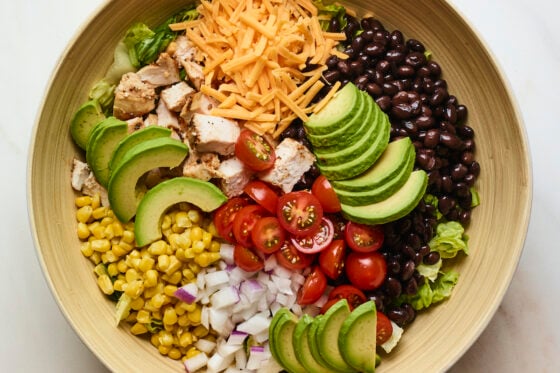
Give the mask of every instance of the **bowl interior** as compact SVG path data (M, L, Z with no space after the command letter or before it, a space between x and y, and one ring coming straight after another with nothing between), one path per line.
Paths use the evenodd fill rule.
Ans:
M529 219L531 196L531 177L527 142L520 118L503 78L483 44L469 26L451 6L442 0L397 1L391 0L355 0L342 2L362 14L369 13L378 17L388 29L399 28L405 35L422 41L441 65L450 90L469 110L468 124L475 129L477 146L476 155L483 169L476 185L481 197L481 205L474 210L471 224L468 229L470 256L456 261L453 265L462 275L451 299L419 315L416 321L406 332L396 351L383 360L380 371L439 371L450 367L481 333L499 305L517 265L522 248ZM97 287L91 265L81 254L76 232L74 196L70 183L71 160L79 153L69 135L69 123L73 112L86 100L89 87L102 76L110 64L114 47L131 23L141 21L154 25L184 6L185 0L144 1L140 0L115 0L106 3L79 32L62 57L53 76L36 123L29 162L28 187L30 216L38 253L48 282L63 312L83 340L96 355L113 371L136 371L140 363L142 371L175 372L182 370L179 363L163 357L146 341L131 336L124 327L115 328L113 303L105 299Z

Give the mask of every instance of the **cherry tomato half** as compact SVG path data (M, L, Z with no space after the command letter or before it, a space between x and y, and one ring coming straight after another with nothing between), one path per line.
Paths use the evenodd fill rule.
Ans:
M317 301L321 296L325 290L327 285L327 281L326 277L323 273L320 268L316 266L307 276L304 283L298 292L297 299L297 303L301 305L306 305L311 304Z
M242 129L235 146L235 154L237 158L247 166L255 171L262 171L272 167L276 158L274 148L266 138L248 129Z
M327 277L334 280L338 278L342 274L344 266L344 262L346 253L346 246L344 240L333 240L328 247L320 252L318 260L319 265Z
M358 288L362 290L373 290L379 287L383 282L386 276L387 270L386 262L383 256L377 252L371 252L367 253L352 251L347 257L345 263L346 274L351 283Z
M251 237L254 247L264 253L269 254L278 250L283 244L286 238L286 232L280 225L276 217L266 216L268 217L263 217L256 222L251 232Z
M345 238L348 244L351 249L360 252L370 252L378 250L382 246L384 239L384 233L381 225L368 225L352 222L348 222L345 229Z
M251 232L253 228L257 222L260 218L266 215L266 210L258 205L248 205L239 210L235 216L233 223L233 234L235 238L236 242L247 247L252 246L251 236Z
M393 327L388 317L384 314L378 311L377 312L377 320L376 333L377 345L380 345L386 342L391 336L393 332Z
M314 259L314 255L306 254L301 252L294 247L290 240L286 240L280 249L275 252L274 254L278 263L284 267L288 269L296 270L303 269L309 267L312 263Z
M324 175L320 175L320 176L316 178L312 185L312 192L319 200L322 206L324 211L330 213L335 213L341 211L341 205L337 195L332 186L328 180Z
M245 185L244 191L248 196L271 213L275 214L278 200L278 196L276 192L264 182L258 180L254 180Z
M234 261L237 266L245 271L250 272L255 272L260 270L264 268L264 260L260 257L249 248L246 247L239 244L234 245Z
M334 234L334 230L333 223L327 218L323 217L320 225L318 230L314 233L312 235L299 237L290 237L293 244L298 250L308 254L311 254L319 252L325 249L329 246L333 239Z
M367 301L365 294L359 289L351 285L345 285L340 285L334 288L329 294L329 300L334 299L338 300L342 299L346 299L351 310L363 303Z
M290 233L296 236L305 236L314 233L320 226L323 215L323 211L319 200L311 193L304 191L299 191L295 192L290 192L280 197L278 201L277 214L281 225Z
M229 199L226 204L223 205L218 208L215 213L213 219L214 224L218 233L222 238L231 243L235 243L235 239L232 231L234 218L237 212L249 204L248 200L244 198L236 197L235 198Z

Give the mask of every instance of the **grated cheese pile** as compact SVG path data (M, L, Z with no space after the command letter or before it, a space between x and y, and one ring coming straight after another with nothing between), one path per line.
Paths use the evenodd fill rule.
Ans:
M243 121L245 126L262 135L266 133L276 138L297 116L305 122L317 106L310 102L325 85L320 79L326 67L325 63L330 54L336 53L346 57L335 49L338 41L346 39L344 33L331 33L323 31L320 26L317 9L310 0L215 0L211 2L203 0L198 8L201 17L194 21L170 25L174 31L185 30L187 36L203 53L205 82L201 88L202 92L218 100L220 104L211 114ZM305 72L306 63L320 66L314 70ZM331 97L338 88L339 84L332 87L326 98Z

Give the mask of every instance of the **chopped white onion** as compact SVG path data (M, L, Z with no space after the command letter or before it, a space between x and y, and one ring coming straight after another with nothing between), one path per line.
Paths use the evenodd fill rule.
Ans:
M226 243L221 243L220 248L220 254L221 258L225 263L230 265L234 265L234 255L233 257L234 250L234 246L230 244Z
M264 348L260 346L252 346L249 353L249 357L247 361L246 369L252 370L256 370L260 367L263 362L269 358L265 352Z
M221 342L223 343L219 343L217 348L217 352L222 356L225 358L229 357L230 355L234 355L238 350L243 348L243 345L238 344L236 345L231 345L228 343L224 341Z
M227 341L228 344L235 345L242 345L247 337L248 337L248 333L242 332L238 330L234 330L230 335Z
M193 303L196 299L198 294L199 289L195 283L189 283L179 288L174 292L174 296L184 302L189 304Z
M208 360L207 365L207 372L219 372L224 370L233 362L234 356L235 355L222 356L222 355L218 353L214 353Z
M274 275L285 278L291 278L294 272L293 271L282 266L279 265L274 268L273 273Z
M188 373L193 373L206 366L209 360L207 355L203 352L200 353L189 358L184 361L184 365L187 372Z
M227 283L229 282L229 276L227 272L222 270L218 271L216 271L209 273L207 273L204 275L206 286L210 288L214 288Z
M254 335L258 334L266 330L268 330L271 320L270 316L268 311L264 312L260 312L255 314L244 322L238 325L237 328L238 331L245 332L249 334Z
M270 255L265 259L264 264L264 270L265 272L269 272L276 268L278 265L275 255Z
M246 296L249 302L254 302L260 299L266 290L264 286L261 283L254 279L247 279L241 283L240 288L240 292Z
M289 295L293 294L293 292L291 288L292 283L290 278L286 278L275 275L271 275L271 279L276 286L278 290L279 293L281 293Z
M247 369L246 368L247 360L247 356L244 350L245 349L241 349L236 352L235 356L236 368L243 370Z
M216 342L214 342L204 339L200 339L195 342L194 346L199 350L208 354L209 354L214 350L216 346Z
M220 309L226 307L233 305L240 300L239 293L236 287L232 286L229 286L222 288L214 293L210 296L210 300L212 304L212 308Z

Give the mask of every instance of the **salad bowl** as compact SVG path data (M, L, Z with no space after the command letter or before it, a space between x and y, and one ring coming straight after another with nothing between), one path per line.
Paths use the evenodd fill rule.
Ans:
M442 67L450 88L469 109L469 124L476 132L476 155L482 170L476 184L481 203L473 212L468 230L470 254L449 263L461 275L450 299L419 314L414 323L409 327L395 351L383 359L379 372L401 371L434 372L449 369L480 335L499 306L514 273L522 251L530 213L532 186L530 159L523 123L505 78L481 39L464 18L445 0L394 1L384 0L355 0L340 2L360 14L374 14L389 29L398 28L405 35L422 41ZM99 291L90 264L80 252L75 223L74 193L70 183L72 162L79 152L70 135L69 126L73 113L87 98L88 90L105 72L111 63L114 47L130 25L140 21L154 26L185 6L185 0L113 0L102 5L81 28L66 49L54 71L37 118L29 156L28 183L29 213L37 251L46 279L61 310L81 339L111 371L176 372L184 370L180 363L163 357L147 341L132 337L126 327L114 327L114 304Z

